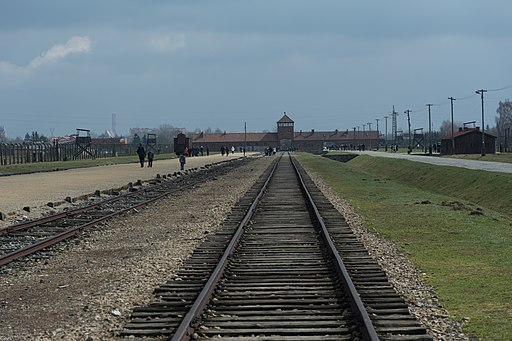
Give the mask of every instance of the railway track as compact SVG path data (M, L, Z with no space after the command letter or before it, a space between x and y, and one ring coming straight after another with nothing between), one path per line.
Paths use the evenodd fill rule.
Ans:
M149 204L171 194L197 185L220 174L224 174L244 163L249 162L248 159L237 159L204 166L199 170L190 171L186 173L177 173L150 181L147 185L139 183L134 186L129 186L129 192L115 195L105 200L98 199L87 205L41 218L12 225L0 230L0 268L18 259L34 254L72 237L76 236L106 220L118 215Z
M133 339L138 337L151 338L172 337L172 340L202 340L223 338L238 340L433 340L408 311L407 306L390 286L380 266L371 259L361 243L357 241L343 218L313 184L300 167L296 169L291 158L284 157L260 179L234 209L219 233L212 236L195 252L173 279L155 290L156 298L149 306L134 308L130 321L119 335Z

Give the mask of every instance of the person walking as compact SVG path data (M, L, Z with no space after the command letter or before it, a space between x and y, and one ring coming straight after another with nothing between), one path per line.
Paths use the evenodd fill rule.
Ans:
M138 154L139 160L141 167L144 167L144 161L146 154L144 147L143 148L142 144L139 144L139 145L136 152Z
M184 154L182 154L181 156L180 154L179 160L180 166L180 170L184 170L184 169L186 162L186 158Z
M148 151L147 153L148 163L148 167L152 167L154 157L154 153L152 151Z

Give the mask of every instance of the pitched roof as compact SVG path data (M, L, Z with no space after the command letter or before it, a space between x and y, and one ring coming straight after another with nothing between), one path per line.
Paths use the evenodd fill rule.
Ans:
M480 128L466 128L466 129L455 132L452 136L451 134L443 138L444 139L451 139L452 137L457 138L464 135L475 133L479 134L481 133ZM484 132L484 134L495 138L497 137L493 135L486 132Z
M256 132L258 133L215 133L209 134L205 133L193 134L192 139L193 143L237 143L244 142L245 140L253 142L277 142L277 133Z
M289 118L285 113L282 117L277 123L294 123L294 121Z
M192 143L197 144L205 143L232 144L242 143L245 141L251 142L276 143L278 142L278 135L274 132L254 132L252 133L209 133L197 133L192 135ZM320 131L316 132L313 130L311 131L301 132L294 132L294 141L330 141L351 140L356 139L362 141L372 139L374 140L378 138L378 131L355 132L346 130L347 131L341 131L337 130L333 131Z
M334 140L341 140L345 139L350 140L357 139L361 140L366 139L377 139L378 135L377 131L371 131L361 132L363 131L356 132L345 130L347 131L341 131L337 130L333 131L313 131L299 132L295 132L294 139L295 141L306 140L317 141L321 140L325 141Z

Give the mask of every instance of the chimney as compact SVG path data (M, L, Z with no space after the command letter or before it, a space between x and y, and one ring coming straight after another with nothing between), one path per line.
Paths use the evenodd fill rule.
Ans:
M460 126L458 129L459 132L462 132L463 130L462 126L461 128Z
M299 135L302 135L302 130L300 130Z

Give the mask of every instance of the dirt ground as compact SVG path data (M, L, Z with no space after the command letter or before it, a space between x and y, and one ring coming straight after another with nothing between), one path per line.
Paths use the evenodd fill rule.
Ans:
M146 181L161 176L179 171L179 164L178 159L169 159L161 160L157 158L154 162L152 168L145 167L141 168L138 163L113 165L42 173L7 176L0 176L0 211L6 219L0 221L0 228L4 227L24 218L35 218L47 212L52 212L70 205L64 200L68 197L75 199L94 194L96 190L104 190L121 188L131 182ZM243 154L232 154L227 157L217 154L208 156L187 158L185 170L239 157ZM55 208L47 206L48 202L55 203ZM29 211L22 209L27 207Z

